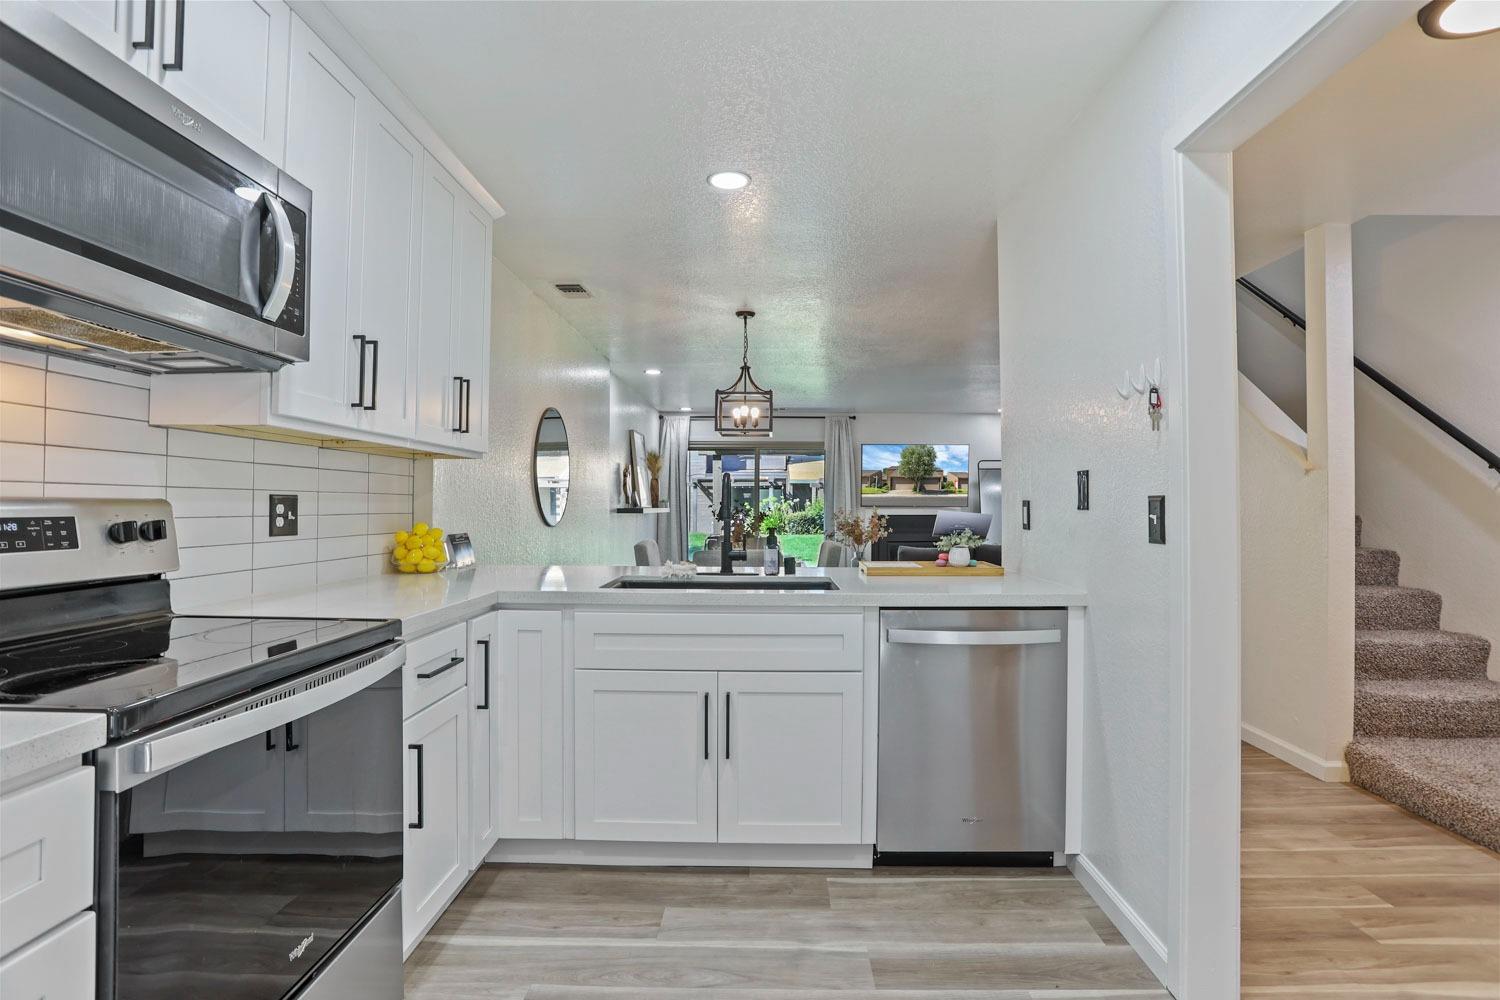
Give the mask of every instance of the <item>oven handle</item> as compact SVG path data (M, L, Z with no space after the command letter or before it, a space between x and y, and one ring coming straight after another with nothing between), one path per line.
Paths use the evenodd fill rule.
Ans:
M290 296L294 282L296 262L296 247L291 222L279 198L265 191L262 196L268 206L274 226L278 251L275 280L261 312L263 318L273 323L278 320Z
M405 646L398 643L379 651L352 657L274 687L247 695L201 720L190 720L161 735L147 737L98 751L99 787L106 791L122 791L194 759L307 716L362 691L405 662Z

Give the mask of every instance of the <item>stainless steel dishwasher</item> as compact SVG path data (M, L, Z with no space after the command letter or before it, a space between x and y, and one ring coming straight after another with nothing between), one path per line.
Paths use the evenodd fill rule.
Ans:
M1062 860L1064 816L1067 616L1064 609L1019 610L894 610L881 613L876 851L883 863L934 861L1047 864Z

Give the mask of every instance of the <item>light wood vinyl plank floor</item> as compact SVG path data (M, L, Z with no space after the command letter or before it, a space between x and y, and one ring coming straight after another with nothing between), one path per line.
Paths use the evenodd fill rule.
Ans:
M1066 869L932 869L816 870L579 868L497 865L483 867L406 963L406 996L412 1000L914 1000L1171 1000Z
M1242 996L1305 1000L1500 1000L1500 857L1353 786L1322 782L1247 744L1242 751Z

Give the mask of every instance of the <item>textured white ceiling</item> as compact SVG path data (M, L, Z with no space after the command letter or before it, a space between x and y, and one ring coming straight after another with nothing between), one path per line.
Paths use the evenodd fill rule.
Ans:
M1440 40L1424 34L1413 15L1234 151L1236 267L1243 275L1302 247L1304 231L1324 223L1352 223L1371 215L1500 215L1500 33L1470 39Z
M751 358L756 376L786 408L918 412L985 411L999 404L995 228L997 210L1161 9L1161 3L465 3L352 1L329 6L507 210L496 226L496 256L609 357L612 368L663 409L711 408L713 390L733 380L741 353L735 308L753 307ZM728 193L709 188L705 175L720 169L743 169L755 178L749 189ZM565 301L551 287L562 280L583 282L596 298Z

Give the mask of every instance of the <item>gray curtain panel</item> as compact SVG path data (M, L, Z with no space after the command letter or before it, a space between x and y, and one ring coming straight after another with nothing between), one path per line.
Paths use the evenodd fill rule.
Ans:
M835 512L840 509L856 509L858 505L859 463L858 452L854 441L853 418L848 416L830 416L825 419L825 513L824 526L825 534L831 532Z
M661 422L659 448L663 461L661 476L664 503L670 508L667 514L657 516L657 540L664 561L682 561L687 559L688 514L690 505L688 455L690 417L686 414L665 416Z

